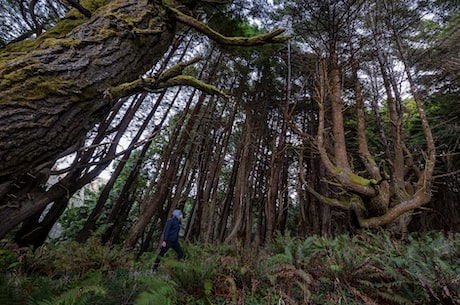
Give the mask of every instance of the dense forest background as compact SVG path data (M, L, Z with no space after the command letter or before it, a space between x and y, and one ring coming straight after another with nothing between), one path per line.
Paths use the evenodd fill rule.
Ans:
M156 1L142 2L126 1L0 1L0 157L0 236L5 247L37 249L57 242L72 241L86 247L97 242L101 252L106 246L135 254L137 259L157 249L165 223L174 208L185 211L182 236L198 254L205 250L196 247L235 245L238 250L272 247L284 250L282 273L286 280L311 281L310 276L292 267L296 246L325 250L323 237L333 241L342 254L347 252L343 234L362 247L374 240L391 248L391 239L407 241L414 235L436 231L454 235L460 228L459 83L460 5L457 0L233 1ZM385 299L390 305L406 298L363 296L362 301ZM232 288L240 284L224 278ZM304 288L302 299L311 299ZM429 240L439 242L440 236Z

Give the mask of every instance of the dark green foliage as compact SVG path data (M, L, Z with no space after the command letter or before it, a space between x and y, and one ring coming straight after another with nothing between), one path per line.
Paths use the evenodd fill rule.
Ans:
M240 244L215 246L185 244L186 258L182 261L175 261L172 251L163 260L158 273L152 274L151 269L156 253L144 253L135 263L133 255L121 249L102 245L94 237L83 246L70 243L51 246L33 252L27 249L17 249L7 244L0 254L1 273L0 280L0 304L90 304L94 305L123 304L153 305L182 304L339 304L459 304L460 274L460 240L457 235L445 235L435 232L424 234L412 234L404 241L392 239L386 232L363 232L355 236L341 235L331 239L313 236L301 241L288 236L280 236L270 247L263 249L246 249Z
M176 285L171 281L164 280L158 277L152 277L150 278L145 278L141 281L146 287L146 291L140 293L136 300L136 305L168 305L177 304L175 288Z
M459 283L458 275L460 271L458 260L460 252L459 243L454 236L445 236L435 233L423 236L411 235L407 241L399 241L391 239L387 234L366 232L352 237L342 235L333 239L317 238L312 238L294 243L291 247L299 247L293 260L301 264L306 261L306 267L314 280L310 287L316 287L316 291L312 291L312 299L321 304L324 299L331 300L330 304L334 304L345 295L351 300L351 304L460 304L458 293Z
M3 250L2 257L10 260L13 256L16 261L11 263L7 266L3 263L0 291L0 299L9 299L8 304L53 304L116 304L120 298L110 301L106 296L108 292L120 291L119 287L113 290L113 286L121 283L109 281L110 277L119 279L119 275L111 276L121 269L126 273L131 268L134 258L130 253L115 247L101 245L96 238L91 238L84 246L74 242L68 242L42 247L34 252L26 248L17 249L11 246L8 250Z
M88 217L90 212L94 209L99 193L88 188L84 190L84 201L76 205L70 204L66 209L60 218L59 223L61 227L62 232L58 238L60 240L73 240L81 229L82 229ZM103 227L101 223L99 227Z

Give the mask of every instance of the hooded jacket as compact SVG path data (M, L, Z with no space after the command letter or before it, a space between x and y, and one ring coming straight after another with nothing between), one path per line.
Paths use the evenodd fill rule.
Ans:
M181 226L181 222L177 217L173 217L169 219L168 220L165 228L163 241L166 241L167 243L174 242L178 241L179 237L179 233Z

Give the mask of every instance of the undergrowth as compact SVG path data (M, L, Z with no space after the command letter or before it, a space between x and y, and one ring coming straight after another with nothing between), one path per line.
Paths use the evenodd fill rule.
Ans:
M103 245L94 237L83 245L72 242L51 244L34 251L26 248L18 249L14 245L5 243L0 251L0 304L25 304L42 305L89 304L93 305L112 304L162 305L173 304L327 304L418 304L422 305L439 304L460 304L460 240L458 235L433 232L425 234L412 234L404 241L392 239L385 233L364 232L353 236L341 235L334 238L312 237L302 240L285 235L274 240L270 246L262 249L246 249L240 244L214 246L184 243L186 258L180 261L173 260L173 250L163 259L158 273L152 273L151 268L157 253L145 253L138 259L130 252L116 246Z

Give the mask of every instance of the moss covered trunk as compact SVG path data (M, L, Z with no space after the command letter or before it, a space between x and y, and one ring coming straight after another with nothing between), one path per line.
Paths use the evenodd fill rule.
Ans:
M37 184L46 182L46 172L58 158L77 149L89 130L109 111L115 98L108 93L112 87L137 79L148 70L161 58L172 42L175 32L175 20L162 5L161 1L133 0L114 0L94 11L90 20L72 11L52 29L36 39L8 46L0 51L0 161L0 228L0 238L20 223L40 211L49 203L66 195L65 185L53 187L45 198L38 195L42 188ZM22 188L31 177L38 181L33 187Z
M138 78L160 59L168 48L174 36L175 30L175 21L157 1L135 0L116 0L97 9L90 19L74 28L65 35L59 34L60 25L35 41L10 46L0 52L0 161L0 184L5 192L5 183L26 173L32 173L46 162L51 162L83 140L87 132L110 107L113 97L106 93L112 87ZM61 22L67 23L76 18L74 14Z

